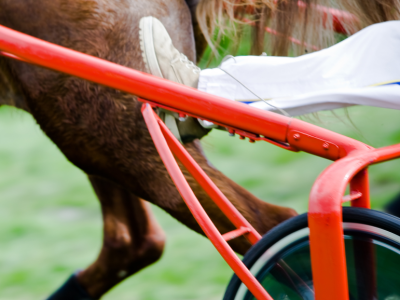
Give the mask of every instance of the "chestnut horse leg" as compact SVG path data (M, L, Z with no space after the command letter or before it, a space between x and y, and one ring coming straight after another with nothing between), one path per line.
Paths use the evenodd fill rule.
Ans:
M165 237L164 232L153 217L149 204L134 195L128 191L113 183L100 177L88 176L100 201L103 215L103 245L99 256L97 260L85 270L81 272L77 275L79 281L93 298L98 298L114 286L126 278L158 260L163 252Z
M48 299L55 300L70 299L68 300L98 299L111 288L133 274L158 260L163 252L165 236L163 231L154 218L148 204L125 189L101 177L88 176L100 201L103 218L103 245L97 260L84 270L76 274L61 288Z

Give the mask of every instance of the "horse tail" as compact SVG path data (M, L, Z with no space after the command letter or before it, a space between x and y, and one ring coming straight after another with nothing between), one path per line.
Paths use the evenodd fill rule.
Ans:
M240 37L242 25L247 24L252 24L252 33L251 37L252 45L251 54L259 55L264 51L271 55L285 56L290 55L299 55L328 47L337 42L337 32L346 35L350 35L369 25L385 21L400 19L400 0L339 0L335 1L329 0L202 0L198 5L196 14L201 29L210 47L216 52L221 44L222 36L230 33L236 36L235 40Z

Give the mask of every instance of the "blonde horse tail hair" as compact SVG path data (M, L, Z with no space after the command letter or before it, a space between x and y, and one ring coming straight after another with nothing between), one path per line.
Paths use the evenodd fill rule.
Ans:
M393 20L400 20L400 0L370 0L366 1L360 0L354 0L350 1L346 0L340 0L341 5L347 10L357 16L360 20L360 24L364 27L373 24L386 21Z
M380 22L400 19L400 0L309 0L202 0L197 7L196 15L201 29L212 50L216 51L220 45L222 36L229 34L237 35L242 25L248 23L252 24L252 49L250 54L260 54L265 50L268 54L283 56L290 55L299 55L328 47L336 42L337 36L333 30L339 21L343 35L350 35L369 25ZM268 39L265 38L268 32Z

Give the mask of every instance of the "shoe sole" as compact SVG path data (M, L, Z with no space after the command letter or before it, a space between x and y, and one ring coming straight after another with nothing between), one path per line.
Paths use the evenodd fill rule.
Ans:
M139 27L140 47L142 52L142 56L146 66L147 72L155 76L163 78L163 76L159 66L156 54L154 50L153 23L153 17L143 17L140 21Z

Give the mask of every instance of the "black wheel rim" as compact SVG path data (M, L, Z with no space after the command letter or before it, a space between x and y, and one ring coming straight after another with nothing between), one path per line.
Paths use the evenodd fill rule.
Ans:
M382 229L388 237L385 241L385 243L397 250L400 243L400 219L392 215L382 212L374 210L361 208L343 207L343 220L344 224L353 224L353 230L357 230L363 232L370 232L382 237ZM307 214L303 214L288 220L275 227L271 231L264 235L262 239L250 249L243 259L243 263L252 271L258 264L258 269L253 274L257 275L261 268L259 262L266 255L271 253L276 254L273 250L276 245L281 244L285 239L286 241L283 247L279 247L280 250L295 241L299 241L301 238L308 237L308 234L297 235L287 243L287 238L302 230L308 231L308 221ZM225 292L223 300L244 300L247 295L247 289L236 275L233 275ZM395 300L400 299L397 295L389 298L379 298L379 300ZM360 268L360 272L368 272L368 264L361 264L365 268ZM400 269L400 265L396 262L392 261L393 265ZM366 290L365 286L360 288L361 291ZM396 288L400 289L400 285L396 283ZM262 268L267 263L261 262ZM399 277L396 275L389 275L394 278ZM392 241L397 241L393 245ZM362 256L357 256L362 260ZM394 288L393 292L398 292ZM344 230L350 230L348 227ZM362 253L366 251L357 251Z
M356 230L345 230L345 238L346 256L348 273L349 293L351 300L381 299L390 300L400 300L400 244L381 234ZM274 300L309 300L314 299L314 293L308 236L284 247L272 257L268 261L257 273L256 277L266 289ZM247 291L244 300L256 299Z

